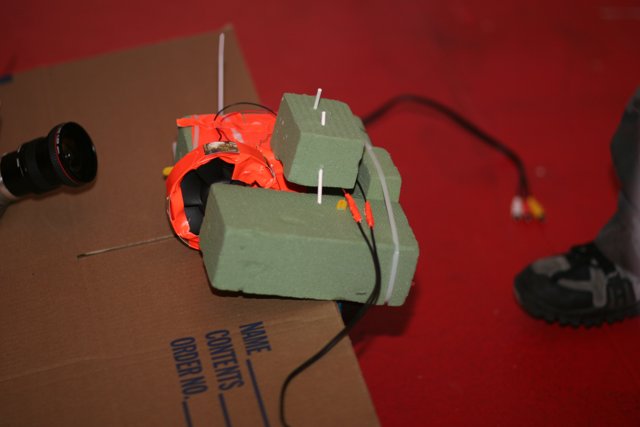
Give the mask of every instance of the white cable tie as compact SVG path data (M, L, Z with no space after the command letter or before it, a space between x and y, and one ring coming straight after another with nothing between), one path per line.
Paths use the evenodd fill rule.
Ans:
M400 251L399 244L399 240L396 221L392 206L386 179L382 170L382 168L373 150L371 143L367 138L365 141L365 147L371 158L379 178L381 184L385 206L387 211L388 219L394 248L391 261L389 279L384 303L388 304L392 296L396 280Z
M325 126L326 122L326 111L322 111L321 118L321 125L324 126Z
M317 202L318 204L322 204L322 199L323 179L323 168L320 168L318 172L318 179L317 198Z
M190 150L197 148L197 145L199 141L199 136L200 126L196 124L194 126L194 131L192 136L193 138L191 145Z
M224 57L225 37L225 33L223 32L219 35L218 58L218 107L217 111L223 110L224 106Z
M315 100L313 109L316 110L317 110L322 92L322 89L320 88L318 88Z

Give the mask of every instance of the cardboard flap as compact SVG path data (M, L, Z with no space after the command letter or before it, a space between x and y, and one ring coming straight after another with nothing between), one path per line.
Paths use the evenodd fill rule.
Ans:
M24 73L0 87L1 110L0 151L13 151L23 142L47 133L55 123L71 120L81 123L90 133L98 150L99 170L96 184L85 190L63 190L52 196L25 199L11 206L0 220L0 251L4 259L0 272L0 396L0 425L180 426L219 425L249 426L278 424L278 397L283 380L289 372L316 351L343 326L334 303L260 298L212 294L199 253L184 246L172 235L165 216L163 167L172 163L171 143L176 134L175 119L191 113L216 110L216 60L217 34L207 34ZM342 342L334 351L291 384L287 402L288 419L295 425L377 425L376 417L349 341ZM226 66L228 102L257 99L232 30L226 29Z

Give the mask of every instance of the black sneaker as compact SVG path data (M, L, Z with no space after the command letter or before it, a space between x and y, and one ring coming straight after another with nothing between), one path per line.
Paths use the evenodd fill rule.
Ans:
M617 266L607 259L593 243L573 247L568 253L539 260L530 265L515 278L514 292L519 303L533 317L545 319L549 323L558 322L562 325L587 326L601 325L605 321L612 323L640 313L640 280L630 273Z

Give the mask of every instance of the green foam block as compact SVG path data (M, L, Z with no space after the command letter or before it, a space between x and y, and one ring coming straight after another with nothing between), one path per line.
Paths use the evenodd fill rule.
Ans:
M373 288L375 275L371 255L348 209L339 211L336 207L342 196L324 196L322 205L318 205L314 194L293 193L215 183L210 190L204 219L200 234L200 243L204 261L211 284L218 289L256 294L315 299L365 302ZM402 305L409 291L418 258L418 244L399 204L392 203L398 226L400 250L397 278L389 305ZM378 304L383 303L387 288L393 248L385 207L382 201L371 200L372 207L376 221L376 236L382 271L382 291ZM364 210L360 199L360 209Z
M305 95L285 94L281 102L271 141L272 150L283 164L285 177L288 181L305 186L318 186L318 169L323 168L323 187L350 188L354 186L358 171L358 165L362 157L366 135L361 128L361 123L352 113L347 104L338 101L322 98L317 109L314 110L315 97ZM325 126L321 124L322 110L326 115Z
M368 200L383 200L382 184L372 158L368 150L366 150L361 163L358 174L358 180ZM384 148L374 147L372 149L381 167L383 175L386 181L391 201L398 202L401 188L401 177L399 172L392 160L390 155ZM363 198L360 189L356 185L354 196Z

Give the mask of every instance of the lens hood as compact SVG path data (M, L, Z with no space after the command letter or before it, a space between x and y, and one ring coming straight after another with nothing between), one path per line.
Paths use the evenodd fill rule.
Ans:
M86 131L79 124L72 122L67 122L54 127L49 133L47 137L47 141L51 164L57 176L60 180L62 184L76 187L91 182L96 177L97 171L97 158L94 146L91 139Z
M31 193L40 194L48 192L62 185L77 187L90 182L97 176L97 158L95 148L91 139L88 134L79 124L72 122L67 122L55 126L46 137L37 138L23 144L15 151L4 154L0 161L0 176L5 189L17 198Z

